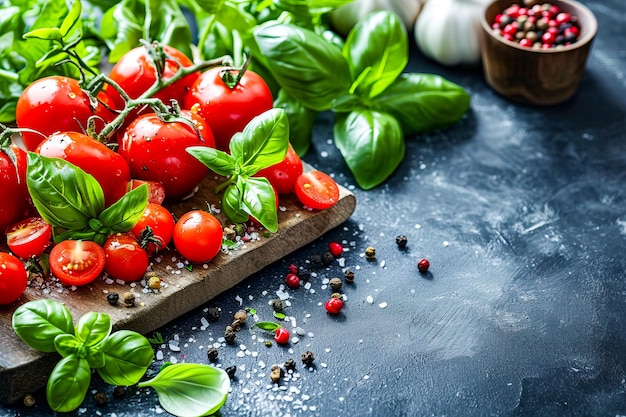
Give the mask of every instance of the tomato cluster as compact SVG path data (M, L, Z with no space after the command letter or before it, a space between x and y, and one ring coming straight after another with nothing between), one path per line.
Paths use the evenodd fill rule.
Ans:
M155 53L143 45L130 51L117 62L97 90L69 77L51 76L39 79L26 88L17 103L16 120L21 139L21 147L0 139L0 189L12 198L0 205L0 232L5 231L7 245L12 254L0 252L0 262L5 269L0 273L0 304L11 303L21 296L26 284L23 262L49 252L49 269L64 285L77 286L89 283L104 272L116 280L136 281L144 277L151 255L171 245L190 262L200 263L212 260L222 248L223 228L219 220L208 212L196 210L184 214L177 221L163 203L180 200L193 195L208 172L208 168L185 150L190 147L203 146L229 152L229 140L255 117L273 107L272 93L262 78L250 70L238 72L226 67L216 66L202 72L194 70L192 61L174 48L163 46ZM59 231L46 222L55 213L39 213L30 198L27 183L27 152L64 160L93 177L101 187L105 207L111 207L130 191L143 184L148 184L148 202L142 216L132 229L109 234L103 245L84 239L59 239ZM294 194L310 209L323 209L331 206L339 197L338 187L330 177L318 171L304 173L301 159L291 147L283 161L256 174L269 180L277 195ZM72 192L71 186L64 187L56 193Z

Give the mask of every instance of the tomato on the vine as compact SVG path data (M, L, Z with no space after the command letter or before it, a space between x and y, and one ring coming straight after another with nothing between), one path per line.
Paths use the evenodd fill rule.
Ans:
M95 178L103 189L106 205L109 206L120 198L126 193L130 179L130 169L125 159L120 155L102 143L86 135L75 132L60 132L50 136L38 146L36 152L43 156L61 158L77 166Z
M195 110L207 121L215 137L217 149L228 152L230 140L235 133L243 131L244 127L255 117L273 107L273 99L271 91L265 81L256 73L249 70L245 71L236 85L232 86L224 81L224 77L237 78L239 72L225 67L213 67L201 74L185 97L184 108Z
M176 223L174 230L173 238L174 246L181 255L191 262L198 263L206 262L212 260L220 251L223 239L223 229L219 220L211 214L202 210L192 210L182 215Z
M134 236L141 241L146 234L152 237L146 247L146 251L149 253L164 249L170 242L173 236L175 221L171 213L164 207L158 204L148 203L141 217L131 231ZM155 239L159 242L158 244L153 240ZM149 227L150 232L147 231Z
M118 62L114 65L109 74L109 78L116 82L132 99L137 98L147 91L157 80L157 69L145 46L141 46L132 49L122 56ZM152 97L161 99L168 106L171 99L175 99L182 106L184 96L198 78L198 73L192 73L162 89ZM163 45L163 52L170 57L165 59L161 76L164 81L173 77L179 69L179 63L184 67L189 67L194 64L184 53L167 45ZM117 110L124 109L125 103L119 92L110 86L106 86L106 92L113 101Z
M149 265L149 255L139 244L136 238L131 233L115 233L108 237L103 246L105 255L104 270L110 277L128 282L137 281L141 279L145 273Z
M313 170L302 174L296 179L295 193L300 202L307 207L314 209L325 209L330 207L338 201L340 195L338 186L334 180L329 176L321 171Z
M9 226L26 217L31 207L28 192L26 185L26 153L21 149L14 145L10 145L7 149L0 149L0 189L3 195L11 198L4 198L0 206L0 233L3 233ZM6 152L13 152L17 163L17 168L9 156Z
M28 274L22 262L15 256L5 252L0 252L0 305L4 305L9 304L19 299L26 289L28 281Z
M279 194L289 194L294 192L296 181L303 171L303 165L301 159L290 144L287 153L283 161L259 171L254 175L267 178L268 180Z
M184 198L191 194L202 180L208 171L207 167L186 151L186 147L199 146L216 147L211 129L201 117L190 111L182 110L180 115L190 120L195 128L181 121L166 122L162 120L154 113L141 115L130 124L118 141L119 145L118 153L127 160L133 178L158 182L162 183L165 189L165 197L169 199Z
M85 285L93 281L102 273L105 262L105 253L102 247L92 241L72 240L65 240L53 246L49 258L51 272L66 286L78 286Z
M52 227L40 217L29 217L9 227L6 232L7 244L12 253L23 259L41 255L47 247L51 244L52 232Z
M61 76L49 76L37 80L30 84L21 94L16 104L16 122L18 127L31 129L41 133L22 131L22 140L27 150L34 150L48 136L56 132L65 131L72 131L83 132L87 130L89 117L98 116L104 118L105 123L111 121L109 113L105 112L97 100L91 100L89 94L82 90L78 80ZM96 123L96 130L105 125L101 121Z

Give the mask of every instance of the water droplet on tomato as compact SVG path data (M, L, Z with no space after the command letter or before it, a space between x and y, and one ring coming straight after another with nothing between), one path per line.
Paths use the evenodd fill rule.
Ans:
M70 99L72 99L76 98L76 94L74 92L70 92L68 95Z

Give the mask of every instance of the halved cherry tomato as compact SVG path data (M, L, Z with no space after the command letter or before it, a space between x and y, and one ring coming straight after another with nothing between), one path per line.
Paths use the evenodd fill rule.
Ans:
M203 119L192 111L182 110L181 115L191 120L203 137L204 141L200 139L196 130L185 123L176 121L172 122L166 122L162 120L154 113L141 115L130 124L119 141L119 147L118 152L127 160L133 178L161 182L165 188L165 197L169 199L180 199L190 195L202 180L208 171L207 167L186 151L187 146L205 146L214 148L215 144L211 130Z
M54 245L51 251L49 259L51 272L66 286L78 286L85 285L95 280L103 271L105 260L105 253L102 247L92 241L72 240L66 240Z
M135 179L131 179L128 191L136 188L144 184L148 185L148 203L152 203L156 204L161 205L165 199L165 187L160 182Z
M297 179L295 189L296 195L300 202L307 207L314 209L325 209L330 207L336 203L339 199L339 188L335 181L329 176L321 171L314 170L301 174Z
M51 244L52 232L52 227L40 217L30 217L19 222L10 227L6 232L7 240L7 244L10 250L17 256L23 259L41 255L47 247Z
M17 300L24 292L27 286L28 278L27 272L23 264L17 257L5 252L0 252L0 305L4 305L9 304Z
M128 233L116 233L108 237L103 246L105 257L104 270L110 277L128 282L137 281L141 279L147 270L149 263L149 258L148 254L139 244L136 238Z
M301 159L290 144L287 153L283 161L279 162L279 163L259 171L254 175L267 178L268 180L279 194L289 194L294 192L296 181L303 171L303 165Z
M38 147L36 152L44 156L61 158L77 166L94 177L100 184L104 193L106 206L109 206L120 198L126 193L130 179L130 170L128 164L124 158L101 142L83 134L75 132L61 132L49 136Z
M229 70L225 67L212 67L201 74L185 97L184 108L196 110L207 122L213 132L215 138L217 149L228 152L230 140L235 133L241 132L248 123L255 117L273 107L273 99L271 91L265 81L256 73L246 70L238 83L232 88L225 83L223 79L224 73ZM234 78L239 74L235 71L231 71L230 75Z
M143 247L142 235L150 234L161 243L149 242L146 247L146 251L151 254L156 251L164 249L170 242L173 236L175 221L171 213L164 207L158 204L148 203L141 217L130 232L140 241ZM151 232L145 232L149 228Z
M201 210L192 210L182 215L179 219L175 226L173 238L174 244L179 253L188 260L195 263L200 263L212 260L219 252L222 246L223 234L223 229L221 224L218 219L208 212Z

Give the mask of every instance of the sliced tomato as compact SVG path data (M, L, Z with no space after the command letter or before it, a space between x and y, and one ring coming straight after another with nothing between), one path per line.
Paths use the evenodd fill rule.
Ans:
M17 256L23 259L41 255L47 247L51 244L52 232L52 227L40 217L29 217L9 227L6 233L7 239L7 244L10 250Z
M301 174L296 181L295 192L297 197L303 205L309 208L322 210L333 206L339 199L339 188L335 181L329 176L321 171L314 170Z
M51 272L60 280L62 284L69 286L79 286L87 284L96 279L102 272L104 268L105 258L105 253L102 247L92 241L70 240L66 240L57 244L52 248L49 259Z
M155 181L142 180L138 179L131 179L129 186L129 191L138 187L144 184L148 184L148 203L152 203L160 205L162 204L165 198L165 188L163 184L159 182Z

